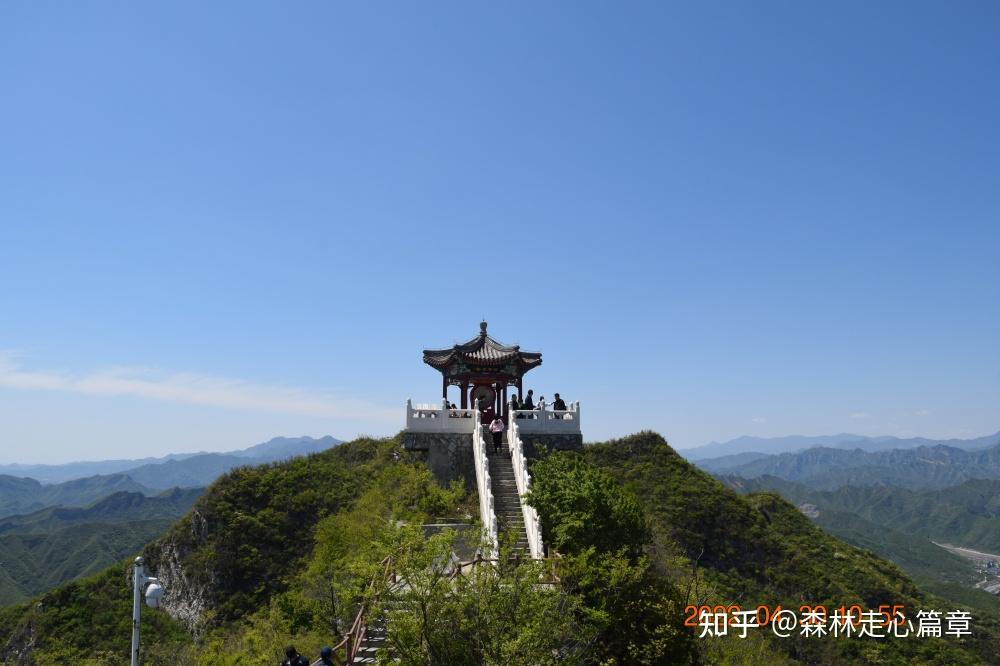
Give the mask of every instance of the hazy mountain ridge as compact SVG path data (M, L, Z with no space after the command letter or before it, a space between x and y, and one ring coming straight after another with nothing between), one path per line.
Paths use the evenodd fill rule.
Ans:
M95 475L48 484L32 478L0 475L0 517L37 511L53 506L84 507L116 492L135 492L151 496L170 488L203 488L223 474L239 466L260 464L320 451L338 444L340 440L327 436L316 439L310 437L290 438L280 437L231 454L200 454L167 456L156 463L131 467L115 474ZM82 463L71 463L69 467L76 470ZM116 468L123 461L111 461Z
M749 479L764 476L772 476L800 483L819 490L832 490L845 485L858 486L888 484L915 490L952 487L971 479L1000 479L1000 444L987 449L969 450L941 445L872 452L821 447L809 449L800 452L766 456L741 464L730 456L717 460L701 460L694 463L710 473L734 475Z
M77 524L91 522L123 522L166 518L175 519L187 511L204 491L204 488L190 489L176 488L157 495L151 496L136 492L120 491L107 496L87 507L70 507L62 506L48 507L37 512L0 518L0 535L14 533L24 534L43 533Z
M145 465L123 472L139 483L150 488L163 489L172 487L191 488L204 487L226 472L237 467L270 462L270 459L247 458L221 454L203 454L180 460L174 459L160 463Z
M133 470L175 461L182 461L201 456L228 456L273 461L296 455L303 455L316 452L342 442L331 436L316 438L302 436L298 437L275 437L270 440L247 448L219 453L207 452L172 453L161 457L149 457L138 459L120 459L97 461L81 461L59 464L0 464L0 475L31 478L46 484L60 483L74 479L99 475L126 474ZM163 487L170 487L177 484L171 484Z
M137 552L187 512L206 487L220 476L236 468L265 464L333 447L340 442L333 437L277 438L231 454L187 454L169 456L110 475L94 475L46 485L34 479L0 475L0 605L14 603L72 579L98 572L114 562ZM72 463L66 467L71 470L100 468L101 463ZM122 467L126 461L109 461L112 467Z
M124 474L100 475L63 482L58 484L44 485L34 479L0 476L0 516L4 516L34 512L52 506L84 507L117 492L132 492L150 495L156 493Z
M866 452L872 452L896 449L907 449L919 447L931 447L940 445L969 450L981 449L1000 444L1000 432L985 436L969 439L953 439L935 440L921 437L901 438L890 436L870 437L847 433L818 436L803 436L797 435L769 438L743 436L724 442L712 442L702 446L680 450L679 453L689 460L695 462L738 454L751 453L774 455L797 452L816 447L854 450L859 449Z

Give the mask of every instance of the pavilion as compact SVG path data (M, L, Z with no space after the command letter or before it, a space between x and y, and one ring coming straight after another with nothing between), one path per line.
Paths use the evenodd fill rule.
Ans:
M481 321L479 335L465 343L455 345L449 348L423 350L423 361L442 373L442 397L447 401L449 385L460 388L460 409L478 407L485 420L491 420L495 414L506 419L509 387L516 387L519 401L523 398L523 375L542 364L542 353L522 351L518 345L508 346L497 341L487 333L487 321Z
M510 404L509 397L522 397L524 374L542 363L542 353L522 351L518 345L504 345L489 335L487 322L482 321L478 336L466 342L440 349L423 350L423 361L442 374L441 399L432 403L414 403L407 398L403 445L406 450L424 455L433 475L444 485L461 478L471 490L474 482L481 485L479 492L482 497L491 478L484 464L488 458L497 464L498 456L489 454L483 442L489 435L484 427L498 416L506 422L508 454L498 458L534 458L543 450L580 450L583 445L579 401L569 402L564 410L553 410L549 404L531 409L519 409ZM452 407L448 399L449 387L458 387L460 406ZM490 524L484 509L483 524Z

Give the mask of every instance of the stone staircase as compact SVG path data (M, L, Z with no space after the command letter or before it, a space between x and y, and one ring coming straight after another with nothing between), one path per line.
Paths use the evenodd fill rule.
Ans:
M491 483L491 489L494 499L494 511L497 517L499 534L512 530L517 536L515 547L519 550L528 550L528 542L520 500L516 484L510 451L507 443L505 433L503 445L498 453L494 453L491 441L487 445L487 453Z
M351 663L356 664L373 664L377 661L376 654L379 649L386 647L388 615L392 614L396 609L398 605L395 599L395 593L402 588L397 583L392 585L381 615L375 618L369 618L366 624L365 635Z
M497 517L499 533L513 532L516 536L515 550L528 552L529 548L528 540L510 452L505 433L503 444L499 452L494 453L491 439L487 441L486 452L491 482L491 490L494 500L494 511ZM365 636L352 662L353 664L376 663L376 651L386 646L387 622L386 614L391 616L395 605L391 597L385 608L386 613L367 624Z
M351 663L358 664L362 664L367 663L372 664L376 663L376 651L385 646L387 629L386 626L386 619L383 615L367 625L364 638L356 653L355 657Z

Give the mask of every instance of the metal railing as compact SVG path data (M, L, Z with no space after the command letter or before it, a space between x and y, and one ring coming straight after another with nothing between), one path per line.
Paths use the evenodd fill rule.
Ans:
M351 627L340 642L332 648L335 653L344 648L345 654L345 664L353 663L357 653L364 641L367 630L367 626L365 621L369 604L378 598L377 592L370 600L361 602L357 613ZM392 561L391 557L385 557L381 563L384 567L383 578L391 584L396 583L396 575L392 568ZM374 588L378 581L377 575L369 583L368 588L369 594Z

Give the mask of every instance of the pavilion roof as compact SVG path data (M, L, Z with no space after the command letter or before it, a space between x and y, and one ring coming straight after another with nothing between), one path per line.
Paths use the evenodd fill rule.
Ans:
M450 348L423 351L424 362L439 370L444 372L456 362L476 366L505 366L513 361L518 365L522 374L542 363L541 353L521 351L518 345L510 346L502 344L487 334L487 322L480 323L480 335L465 343L457 344Z

